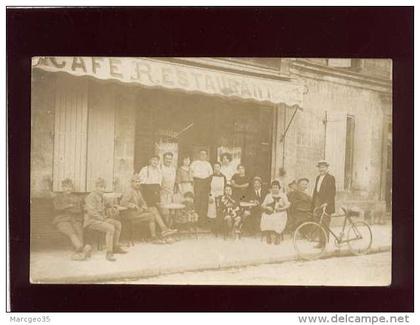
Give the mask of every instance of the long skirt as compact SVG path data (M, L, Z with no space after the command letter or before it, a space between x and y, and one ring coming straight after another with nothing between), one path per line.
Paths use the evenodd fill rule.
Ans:
M277 234L281 234L284 230L286 226L287 222L287 212L285 211L281 211L283 212L279 212L270 214L264 213L262 214L260 228L261 226L261 231L273 231L277 233Z

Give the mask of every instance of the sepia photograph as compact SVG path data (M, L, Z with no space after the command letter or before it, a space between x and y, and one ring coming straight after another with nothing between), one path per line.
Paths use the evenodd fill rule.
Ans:
M31 81L30 242L30 282L37 284L77 284L265 285L320 286L389 286L391 282L392 214L392 59L332 58L154 57L107 57L39 56L32 58Z

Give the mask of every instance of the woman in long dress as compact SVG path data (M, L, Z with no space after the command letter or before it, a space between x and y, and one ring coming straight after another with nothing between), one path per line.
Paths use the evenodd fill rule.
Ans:
M262 215L260 227L263 234L269 244L273 243L277 245L280 241L283 232L286 226L287 222L287 209L289 208L290 204L286 195L281 191L281 187L279 181L273 181L271 185L271 193L267 194L261 206L264 211Z
M188 192L190 192L194 193L193 184L193 179L191 171L190 166L191 161L189 156L185 156L182 160L182 164L178 169L176 175L176 183L179 191L181 195L183 195Z
M220 157L221 163L221 172L226 178L227 184L230 184L232 177L236 172L236 167L233 162L233 158L231 153L227 152L223 152Z
M231 180L231 184L233 188L233 196L236 201L242 201L246 200L246 197L248 189L250 183L250 179L246 174L245 167L243 164L239 164L237 168L237 173L233 175L232 179Z

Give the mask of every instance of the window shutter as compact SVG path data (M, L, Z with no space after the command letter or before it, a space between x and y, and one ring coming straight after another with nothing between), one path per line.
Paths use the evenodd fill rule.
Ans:
M53 174L53 191L61 191L61 181L66 178L70 178L73 182L76 191L81 192L86 191L86 160L87 116L87 96L86 83L81 80L76 81L69 78L58 78L57 81L55 104L55 120Z
M335 176L336 182L336 187L338 191L342 191L344 189L345 169L346 143L346 135L347 113L337 112L332 112L328 111L326 114L326 129L325 152L325 158L330 164L329 170L331 174Z
M115 127L115 98L113 89L111 86L104 92L104 88L91 83L89 86L89 118L88 125L87 164L87 191L93 191L95 188L95 180L100 177L106 180L106 191L113 191L114 159Z

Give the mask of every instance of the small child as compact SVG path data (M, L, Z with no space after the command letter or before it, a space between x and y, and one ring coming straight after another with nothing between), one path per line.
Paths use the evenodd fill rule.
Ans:
M182 202L185 206L181 213L177 214L175 217L175 223L177 224L188 225L192 227L198 222L198 215L195 211L194 200L194 195L192 192L188 191L188 192L184 193Z
M225 224L227 229L226 229L228 233L232 233L234 236L238 236L240 232L240 227L242 219L240 213L240 208L237 202L233 199L232 194L233 193L231 185L226 185L224 190L224 194L220 200L220 207L222 214L223 220Z

